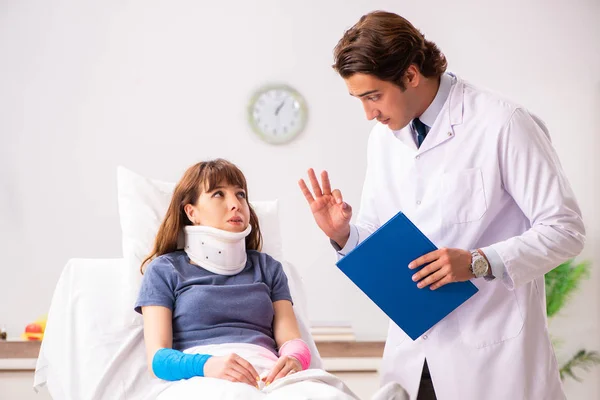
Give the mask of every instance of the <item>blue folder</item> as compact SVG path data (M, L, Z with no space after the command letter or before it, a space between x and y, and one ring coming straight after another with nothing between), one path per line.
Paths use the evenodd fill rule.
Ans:
M470 281L451 283L432 291L429 287L419 289L416 282L412 281L412 275L422 267L412 270L408 268L408 264L419 257L437 249L433 243L400 211L344 257L337 262L337 267L411 338L415 340L458 307L479 290Z

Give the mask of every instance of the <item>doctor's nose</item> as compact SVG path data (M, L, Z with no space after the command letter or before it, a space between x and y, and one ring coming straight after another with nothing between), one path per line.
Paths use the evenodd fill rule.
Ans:
M370 121L377 118L381 115L380 111L376 109L371 109L367 106L364 107L366 118Z

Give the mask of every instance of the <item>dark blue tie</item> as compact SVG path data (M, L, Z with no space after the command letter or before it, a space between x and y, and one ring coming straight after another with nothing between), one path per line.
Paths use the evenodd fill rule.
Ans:
M428 132L429 128L427 125L422 122L419 118L415 118L413 121L413 126L417 133L417 146L420 147L426 136Z

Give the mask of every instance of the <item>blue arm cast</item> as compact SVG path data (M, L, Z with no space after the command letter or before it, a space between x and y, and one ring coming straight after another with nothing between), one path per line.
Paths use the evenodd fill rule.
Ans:
M157 351L154 356L152 362L152 369L154 373L158 378L169 381L174 381L184 379L188 379L195 376L204 376L204 365L211 355L197 354L187 354L180 351L168 348L162 348Z

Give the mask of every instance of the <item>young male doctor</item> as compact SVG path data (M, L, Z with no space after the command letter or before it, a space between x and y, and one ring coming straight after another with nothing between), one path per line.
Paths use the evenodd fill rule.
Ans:
M444 285L470 280L480 289L478 293L414 342L394 323L390 324L384 355L382 374L383 384L393 381L400 383L414 399L465 400L557 400L565 398L553 349L548 335L545 304L544 274L582 250L585 233L579 207L542 121L521 106L478 88L446 71L446 59L434 43L427 40L409 21L392 13L374 12L364 16L346 32L334 50L334 68L345 81L350 94L361 101L368 120L378 120L370 135L367 152L367 167L359 213L355 223L351 225L352 207L344 202L340 191L331 189L327 172L321 173L321 184L312 169L308 172L312 193L302 179L299 183L317 223L341 255L346 254L399 211L404 212L440 249L397 268L415 268L430 263L412 276L421 290L434 290Z

